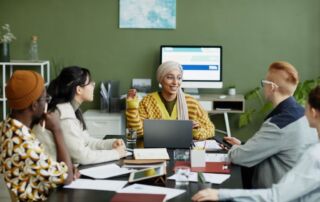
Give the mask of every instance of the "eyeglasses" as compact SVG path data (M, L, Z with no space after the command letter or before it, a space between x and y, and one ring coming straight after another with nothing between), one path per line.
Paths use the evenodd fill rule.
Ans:
M46 97L42 97L38 100L43 101L47 102L45 103L51 103L49 102L53 99L52 98L50 95L46 95Z
M261 87L264 87L265 84L269 84L277 88L279 88L279 86L275 83L271 81L265 80L261 80Z

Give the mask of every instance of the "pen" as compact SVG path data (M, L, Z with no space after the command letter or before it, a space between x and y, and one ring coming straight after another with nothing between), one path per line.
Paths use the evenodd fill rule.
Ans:
M204 145L203 149L205 150L206 148L206 142L207 144L206 139Z
M191 142L191 149L194 148L195 148L195 144L193 140Z
M44 119L42 127L42 132L44 132L46 123ZM44 113L47 113L48 103L46 103L45 106Z

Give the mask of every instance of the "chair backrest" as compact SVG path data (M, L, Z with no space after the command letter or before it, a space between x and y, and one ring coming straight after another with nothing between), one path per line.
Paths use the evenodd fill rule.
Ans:
M10 194L11 202L18 202L18 199L16 195L9 189L8 190Z

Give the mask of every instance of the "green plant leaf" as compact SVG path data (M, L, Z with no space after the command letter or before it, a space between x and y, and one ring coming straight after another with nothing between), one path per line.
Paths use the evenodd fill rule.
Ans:
M261 109L260 108L259 113L263 113L264 114L271 110L272 108L272 103L270 102L266 102L268 103L265 103Z
M257 90L259 93L260 87L257 87L252 90L246 93L244 96L246 100L252 99L256 97L257 95Z
M247 126L250 122L251 124L252 118L252 117L254 113L257 110L253 109L249 111L247 111L244 113L240 115L239 120L238 127L241 128Z

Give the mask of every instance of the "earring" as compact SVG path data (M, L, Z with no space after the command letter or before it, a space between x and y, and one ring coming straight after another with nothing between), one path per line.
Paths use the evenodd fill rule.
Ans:
M162 86L159 82L159 88L162 88Z

